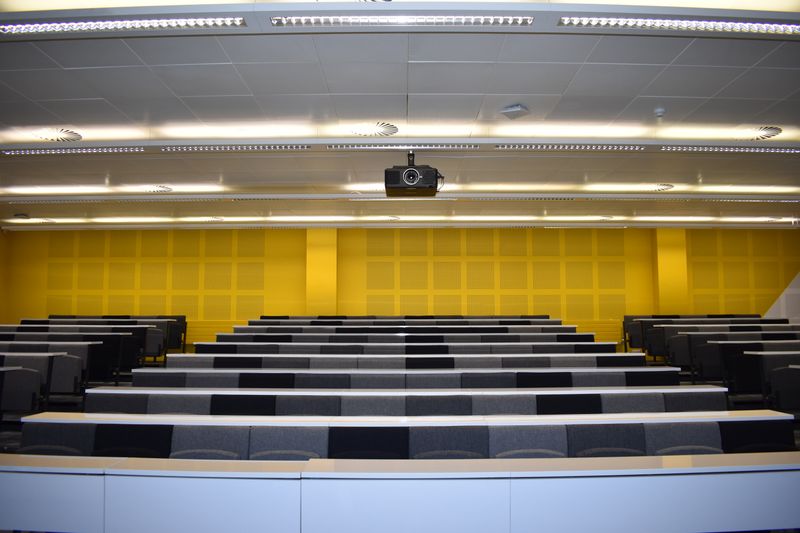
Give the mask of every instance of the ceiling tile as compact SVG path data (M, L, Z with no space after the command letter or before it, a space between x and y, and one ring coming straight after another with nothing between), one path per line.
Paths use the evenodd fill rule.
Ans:
M590 63L650 64L668 64L691 43L692 39L672 37L635 36L612 35L614 36L603 36L586 61Z
M331 96L335 112L340 120L359 120L407 117L407 96L403 94L384 94L380 95L368 94L336 94Z
M361 93L366 86L371 93L382 94L389 94L407 92L407 84L406 73L408 68L406 63L338 63L336 64L323 64L327 85L331 93Z
M504 41L504 36L497 34L467 34L450 33L446 34L424 34L412 35L409 40L410 55L409 59L413 61L463 61L480 62L496 60Z
M8 71L0 72L0 80L16 91L22 93L32 100L95 98L101 96L95 89L82 80L76 71L70 70L52 69L46 70Z
M800 106L797 101L785 100L771 106L758 115L757 121L765 123L773 123L777 125L792 125L796 127L800 126Z
M539 95L521 94L517 95L497 94L488 94L484 96L478 119L482 121L496 121L509 122L509 119L498 112L502 109L513 104L521 104L526 106L530 114L514 119L514 122L523 122L533 120L542 120L554 109L561 97L560 95Z
M499 61L546 62L583 62L595 46L600 38L596 36L537 34L539 35L512 34L507 36L498 58Z
M125 41L148 65L176 65L230 63L230 60L214 36L182 36L180 37L163 37L128 39Z
M783 99L800 90L800 70L765 68L752 68L723 89L719 96L741 98L765 98Z
M252 120L262 118L263 114L261 109L254 97L250 96L206 96L202 97L183 97L184 104L200 119L206 121L213 121L228 120L237 121Z
M232 35L216 37L232 62L237 63L301 62L314 62L318 60L313 38L311 35Z
M675 65L738 66L751 66L760 60L767 54L774 50L780 43L776 41L753 40L747 39L695 39L674 61Z
M408 91L412 93L442 93L465 94L484 94L487 90L492 72L492 63L410 63L408 67L409 76Z
M25 69L50 68L55 68L59 66L39 49L31 43L19 42L5 42L0 44L0 70Z
M261 108L264 116L274 120L326 121L335 118L330 96L325 94L313 95L300 94L296 95L290 94L278 94L274 95L264 95L255 97Z
M483 95L462 95L452 94L448 95L410 94L408 104L408 116L409 120L427 121L432 120L456 120L464 122L471 122L475 120L481 107Z
M770 67L793 68L800 69L800 42L795 41L793 42L783 42L780 46L758 63L758 67Z
M548 116L549 120L599 121L613 120L629 104L630 98L622 96L564 96Z
M490 75L486 77L489 82L488 92L499 94L560 94L565 90L580 67L578 64L563 64L533 63L529 64L509 63L497 63Z
M656 117L654 111L657 107L664 110L663 122L674 122L682 120L707 100L705 97L697 98L680 98L648 97L636 97L617 118L616 122L638 122L642 123L655 122Z
M125 98L129 97L144 98L168 98L173 96L172 91L153 73L149 67L140 67L102 68L80 69L74 71L79 78L105 98Z
M177 96L228 96L251 95L250 91L238 74L233 65L181 65L183 66L153 67L155 73Z
M748 123L753 121L757 115L765 110L774 101L768 100L734 99L713 98L699 107L685 119L686 122L701 123L714 123L735 124Z
M62 118L64 122L77 125L128 123L130 121L128 117L123 114L107 101L103 99L86 99L82 100L54 100L41 102L42 106L54 114Z
M18 92L13 90L4 84L0 83L0 101L8 102L15 101L23 101L27 100L22 94ZM0 120L2 120L1 116Z
M198 120L178 97L161 98L151 98L145 99L123 96L110 99L111 103L120 110L133 121L148 124L163 124L173 122L192 122Z
M236 68L254 95L283 94L314 94L327 93L327 86L319 65L315 64L289 63L270 63L268 64L238 64Z
M373 63L377 61L384 63L405 63L408 59L408 37L403 34L377 34L360 33L356 34L327 34L314 36L314 41L320 61L324 63Z
M143 63L134 52L120 39L78 39L74 40L43 41L35 43L37 47L65 68L101 67L108 66L128 66L139 65Z
M712 96L745 71L741 68L670 66L654 80L652 84L643 91L643 95L652 96L681 97L689 97Z
M51 125L60 123L60 119L36 103L25 101L19 102L0 102L0 115L4 123L19 127L45 125Z
M634 96L640 93L643 87L647 86L664 68L660 66L642 65L588 64L582 66L572 79L565 93L569 95L607 95Z

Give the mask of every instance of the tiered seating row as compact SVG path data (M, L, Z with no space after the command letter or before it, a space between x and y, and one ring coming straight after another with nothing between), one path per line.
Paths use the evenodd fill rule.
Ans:
M617 367L613 368L555 368L432 370L360 370L338 369L325 370L267 369L231 369L155 368L133 369L133 387L211 387L240 388L315 388L338 389L407 389L448 388L523 388L601 386L621 387L630 386L658 386L679 384L679 369L672 367Z
M422 319L401 319L395 318L373 319L330 319L280 318L276 319L264 318L256 320L249 320L247 325L256 326L504 326L527 325L561 325L562 321L558 319L542 318L497 318L432 319L426 318Z
M196 352L204 354L217 353L284 354L379 354L394 355L417 354L502 354L525 353L614 353L617 344L613 342L574 342L496 343L453 343L449 344L383 343L361 343L345 344L331 343L253 342L198 342L194 344Z
M709 333L750 332L769 332L796 331L800 330L800 325L787 323L777 324L688 324L656 324L649 330L651 348L648 352L652 355L667 357L668 362L674 363L677 351L683 349L686 354L689 350L673 344L675 336L686 332Z
M656 314L652 315L624 315L623 320L623 339L626 348L643 348L647 346L644 343L642 321L647 319L662 320L667 320L683 319L689 321L695 321L699 322L705 319L725 319L723 322L729 321L727 319L749 319L760 319L762 315L756 314L690 314L686 315L674 314Z
M631 415L599 415L432 418L410 420L404 417L320 417L286 418L279 422L261 417L226 417L224 421L214 416L105 415L74 413L43 413L25 419L21 452L25 453L139 457L162 457L208 459L302 460L312 458L428 459L475 458L635 456L698 453L732 453L794 450L792 416L770 411L739 411L715 413L655 413Z
M499 356L471 355L458 355L450 357L439 355L358 355L354 356L342 355L303 355L299 354L277 355L247 354L169 354L166 361L166 368L290 368L297 369L320 368L381 369L402 369L491 368L528 368L573 367L602 368L645 365L645 356L637 351L630 353L600 354L510 354Z
M577 333L577 327L572 325L467 325L437 326L402 325L393 326L325 325L319 325L311 326L307 325L281 326L255 325L248 325L244 326L234 326L234 333L310 334L325 334L329 335L340 334L456 334L460 333L483 334L555 333Z
M318 390L244 389L124 388L104 387L88 390L85 412L101 413L235 415L284 416L458 416L512 414L517 415L533 415L650 412L723 411L727 408L726 389L712 386L584 388L521 390L434 389L427 391L340 391Z

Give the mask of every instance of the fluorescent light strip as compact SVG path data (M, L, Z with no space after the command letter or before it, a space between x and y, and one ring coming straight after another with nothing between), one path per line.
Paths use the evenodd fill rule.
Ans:
M583 17L565 16L560 19L559 26L568 26L585 28L665 30L671 31L709 32L732 33L793 35L800 34L800 24L788 24L753 22L704 20L633 18L601 17Z
M184 223L278 223L282 224L369 223L497 223L578 223L633 222L656 223L695 223L772 224L776 223L797 224L798 218L791 217L744 216L740 217L684 216L637 216L587 215L548 215L544 216L518 215L373 215L362 216L342 215L306 215L290 216L208 216L186 217L165 217L149 216L78 218L15 218L5 219L4 223L25 225L34 224L151 224Z
M26 155L74 155L118 153L140 153L145 152L145 147L98 147L96 148L63 148L41 149L23 149L3 150L3 155L15 156Z
M592 144L499 144L495 145L495 150L520 151L641 151L645 150L645 146L639 145Z
M700 152L705 153L709 152L718 153L767 153L790 154L800 154L800 148L757 147L716 146L662 146L660 151L669 152Z
M326 146L328 150L337 151L343 151L388 150L478 150L481 145L473 144L335 144Z
M275 16L270 18L272 26L279 27L354 27L417 26L456 26L505 27L523 27L532 25L534 18L529 16L466 16L432 15L384 15L382 16Z
M34 34L72 33L115 31L140 31L144 30L221 28L246 26L244 19L240 17L195 17L191 18L147 19L96 20L71 22L53 22L0 25L0 34L10 34L15 35Z
M277 145L208 145L166 146L161 148L161 152L250 152L273 151L302 151L311 149L309 145L297 145L279 144Z

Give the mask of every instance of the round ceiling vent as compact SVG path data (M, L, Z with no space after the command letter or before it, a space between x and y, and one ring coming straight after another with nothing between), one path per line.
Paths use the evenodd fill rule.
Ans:
M773 126L762 126L756 130L756 136L751 140L763 140L772 138L777 136L782 133L782 128Z
M57 142L65 142L78 141L82 140L82 135L72 130L61 128L45 128L34 132L34 136L42 140Z
M358 126L352 129L352 133L356 135L363 136L387 137L396 134L398 131L398 127L388 122L377 122L377 123Z

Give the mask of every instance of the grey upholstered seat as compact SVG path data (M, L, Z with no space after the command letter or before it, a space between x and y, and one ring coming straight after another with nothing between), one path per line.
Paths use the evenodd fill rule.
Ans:
M471 426L444 426L442 427L411 427L409 433L409 453L411 459L468 459L489 458L488 428Z
M308 427L254 426L250 430L249 460L307 460L313 458L327 458L328 446L328 427Z
M472 415L511 414L532 415L536 414L536 396L532 395L475 395L472 399Z
M279 395L275 401L275 414L278 416L339 416L341 413L340 400L340 396L323 396L309 395L305 396Z
M645 424L645 435L647 455L717 454L723 452L719 425L715 422L695 422L693 423L663 423Z
M723 411L728 409L726 395L721 391L717 393L711 393L695 392L675 394L664 394L665 410L669 412L690 411Z
M569 449L569 455L575 457L640 456L646 454L645 440L643 424L588 424L584 425L570 425L567 429Z
M85 411L95 413L124 413L143 414L148 412L148 403L149 399L147 394L87 394L85 402Z
M17 368L0 373L0 380L2 380L2 384L0 384L0 409L3 411L30 412L35 410L38 406L39 393L42 381L42 376L38 371L26 368Z
M664 412L664 395L660 393L626 393L622 394L601 394L602 413L629 413L652 412Z
M544 425L540 426L489 426L489 438L490 458L537 458L566 457L568 453L567 432L565 425Z
M201 388L205 387L222 388L236 388L239 384L239 376L235 373L209 372L194 373L188 372L186 379L186 387L194 387Z
M410 389L439 388L461 388L461 378L460 374L454 373L448 374L422 373L420 374L408 374L406 377L406 387Z
M88 456L92 454L96 426L92 424L65 423L59 424L25 423L22 429L22 440L18 453L44 455L61 455Z
M401 396L342 396L341 401L341 416L404 416L406 412L405 398Z
M214 459L243 460L248 458L249 438L250 428L246 426L206 426L176 425L173 430L170 458L177 459Z
M150 394L148 400L147 409L147 413L152 414L193 414L206 415L210 413L211 395L186 395L164 394Z
M406 388L406 376L403 374L351 374L350 379L352 389L402 389Z
M626 381L624 372L615 372L576 372L572 373L572 384L576 387L588 387L592 386L597 387L607 386L616 387L622 387L626 386Z

